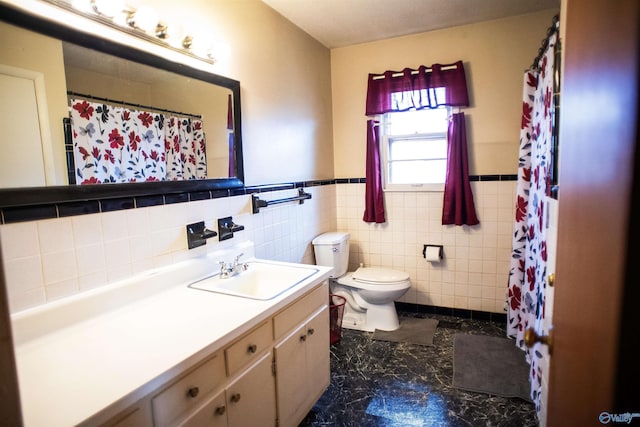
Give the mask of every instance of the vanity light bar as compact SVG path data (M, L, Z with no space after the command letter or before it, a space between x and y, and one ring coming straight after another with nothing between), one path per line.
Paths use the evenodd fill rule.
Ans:
M142 6L136 9L127 6L121 1L83 0L68 1L60 0L40 0L67 11L107 26L111 28L136 37L171 50L205 62L212 65L216 63L212 48L202 49L202 55L194 49L194 37L188 34L179 36L180 40L178 40L179 47L171 44L171 29L168 24L160 20L151 8ZM104 4L110 5L106 9ZM122 6L113 6L118 3ZM119 13L115 12L120 9Z

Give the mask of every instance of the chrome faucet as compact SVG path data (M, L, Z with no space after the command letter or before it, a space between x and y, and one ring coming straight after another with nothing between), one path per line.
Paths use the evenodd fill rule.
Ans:
M220 278L228 278L248 269L248 263L239 263L239 259L245 254L241 253L236 256L232 264L224 261L220 261L219 263L221 266L220 274Z

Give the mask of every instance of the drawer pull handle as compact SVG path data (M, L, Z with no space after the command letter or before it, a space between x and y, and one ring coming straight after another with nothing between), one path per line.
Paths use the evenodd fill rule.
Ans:
M257 345L253 344L252 344L248 346L247 351L247 352L252 354L257 352Z
M308 335L313 335L315 331L314 328L309 328L308 331Z
M301 335L299 339L300 339L301 343L302 342L306 341L307 337L306 335Z
M226 407L224 406L220 406L215 409L215 415L223 415L225 413L226 409Z
M232 393L231 399L230 397L231 402L235 403L239 402L241 397L240 393L234 393L233 395Z
M199 392L199 388L196 386L195 386L188 389L187 394L189 397L194 398L198 396Z

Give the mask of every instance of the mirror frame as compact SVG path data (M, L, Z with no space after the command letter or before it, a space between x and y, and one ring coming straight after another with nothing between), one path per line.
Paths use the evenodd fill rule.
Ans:
M234 136L237 177L199 180L104 184L100 185L77 185L12 188L0 189L0 208L116 198L146 196L219 190L227 190L244 187L244 173L241 122L240 81L190 67L147 52L116 43L92 34L86 34L45 19L15 9L5 4L0 4L0 20L23 28L125 59L172 72L191 78L197 79L230 89L233 97Z

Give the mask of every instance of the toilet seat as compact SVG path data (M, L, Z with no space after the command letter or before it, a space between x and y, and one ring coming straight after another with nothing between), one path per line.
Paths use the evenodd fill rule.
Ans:
M361 267L354 271L352 275L353 280L366 284L372 284L370 285L380 284L384 285L391 284L403 283L409 280L409 276L406 272L384 268L376 267Z
M336 280L336 283L358 289L373 291L383 288L388 291L402 290L410 287L409 275L404 272L389 269L373 267L360 267L354 272L348 273Z

